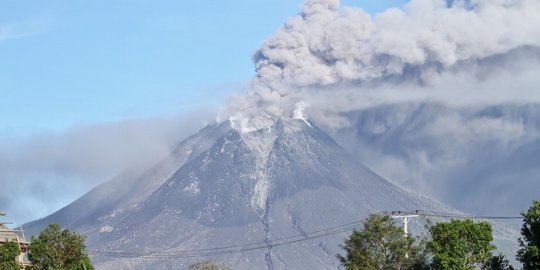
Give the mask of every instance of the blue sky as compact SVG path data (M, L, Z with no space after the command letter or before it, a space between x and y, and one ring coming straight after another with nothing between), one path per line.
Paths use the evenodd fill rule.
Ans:
M290 17L299 12L303 0L167 1L133 0L110 1L84 0L0 0L0 181L11 193L0 193L0 204L15 223L22 223L51 213L79 197L98 183L105 181L121 171L124 165L135 162L133 158L120 161L116 154L131 157L146 149L149 159L159 156L163 147L156 140L166 139L163 145L171 142L182 123L160 118L170 115L188 115L202 107L214 107L223 103L231 91L241 91L254 73L251 56L264 39L268 37ZM341 4L357 6L372 14L407 2L400 0L346 0ZM140 131L153 125L163 130L124 139L125 127ZM140 124L129 119L144 119ZM193 125L183 132L195 130Z
M253 74L251 55L265 38L271 35L288 17L297 14L302 0L216 1L84 1L36 1L0 0L0 133L15 135L32 133L44 130L60 131L75 126L132 118L178 113L204 105L222 102L230 91L239 89ZM341 4L359 6L372 14L392 6L401 6L405 0L380 1L350 0Z

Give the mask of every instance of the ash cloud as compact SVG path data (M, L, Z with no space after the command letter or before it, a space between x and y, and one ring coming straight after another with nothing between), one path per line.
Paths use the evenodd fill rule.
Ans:
M454 80L478 89L485 88L483 84L502 72L513 74L528 70L532 64L537 68L540 56L540 2L533 0L484 0L466 1L412 0L402 8L393 8L372 16L355 7L340 7L339 0L307 0L300 14L291 18L271 37L264 42L254 56L256 74L251 83L251 90L245 95L234 97L222 114L223 119L241 110L247 118L252 118L262 110L273 115L290 115L297 103L320 96L330 95L341 96L354 93L354 100L361 104L365 102L363 94L379 96L374 99L384 100L392 89L408 88L421 89L422 93L411 93L419 99L444 99L444 91L448 91ZM479 95L486 94L478 90Z
M532 200L538 198L538 176L540 172L537 165L540 152L540 103L528 104L506 104L486 106L467 106L458 108L432 102L423 102L411 103L404 102L399 104L380 105L347 113L347 119L352 123L349 127L340 129L334 135L350 152L367 165L387 178L407 188L433 196L459 209L473 213L488 215L496 212L502 215L518 215L520 211L527 209Z
M298 114L297 109L302 105L302 117L326 129L361 161L398 184L433 195L458 208L476 213L493 214L493 209L485 206L496 206L508 214L518 214L536 196L530 190L538 190L536 166L525 167L515 163L526 164L539 158L533 153L539 153L540 129L537 111L540 103L540 0L412 0L401 8L393 8L372 16L356 7L341 7L338 0L307 0L299 14L291 18L257 49L253 57L256 73L246 94L234 96L219 118L240 122L243 130L251 130L264 124L269 115L291 117ZM492 197L504 189L505 195Z
M9 215L5 218L18 223L23 223L49 214L81 196L91 188L112 178L122 172L130 172L135 175L155 164L168 155L176 144L202 127L204 122L216 114L210 110L202 109L196 113L177 116L120 121L73 128L60 133L44 132L32 134L24 137L5 136L0 142L0 182L2 189L0 196L0 207Z
M448 7L446 1L428 0L413 0L401 9L394 8L378 14L373 18L358 8L346 7L339 9L338 1L311 0L306 2L300 15L292 18L272 37L265 41L254 57L257 73L255 81L276 91L285 91L289 88L293 88L317 85L330 85L345 81L362 82L393 78L412 79L421 82L429 82L434 74L446 71L461 65L470 65L487 58L506 53L517 48L529 46L538 46L540 42L540 19L537 15L540 10L540 2L532 0L504 1L474 1L474 6L469 8L463 1L455 1ZM288 88L283 88L282 83L290 84Z

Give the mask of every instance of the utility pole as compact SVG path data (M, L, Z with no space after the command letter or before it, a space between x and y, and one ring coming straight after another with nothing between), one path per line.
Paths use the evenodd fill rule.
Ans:
M419 212L417 209L414 214L408 213L403 213L400 211L392 211L392 215L391 217L395 219L399 219L402 221L403 225L403 229L405 236L408 236L408 224L411 218L415 218L419 217ZM408 258L408 253L407 254L406 252L405 257Z

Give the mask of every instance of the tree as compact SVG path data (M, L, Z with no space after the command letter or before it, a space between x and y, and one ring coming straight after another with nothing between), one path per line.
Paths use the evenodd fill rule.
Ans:
M449 222L444 222L438 223L430 228L431 239L428 244L428 248L434 258L432 264L435 269L471 270L486 264L489 259L492 255L491 252L496 248L490 243L493 239L491 225L484 221L476 223L469 219L465 220L452 220Z
M530 207L526 213L522 213L523 219L523 224L521 230L522 237L519 240L519 244L521 248L518 252L516 257L523 265L523 269L526 270L540 269L540 201L535 200Z
M349 270L355 270L359 269L366 270L393 269L407 269L411 268L415 262L418 252L418 248L414 245L415 242L413 238L405 235L402 229L394 224L392 218L386 215L372 214L363 222L363 229L359 231L355 230L342 247L347 253L343 256L339 254L337 256L344 267Z
M227 265L223 263L208 260L200 262L190 265L189 270L231 270L231 268Z
M33 237L29 246L29 259L33 265L33 269L62 270L92 270L94 269L85 251L84 236L74 233L67 229L61 230L60 225L55 224L51 224L44 230L43 230L37 238Z
M509 261L504 255L500 254L496 256L492 256L483 267L482 270L515 270L513 266L512 265L511 266Z
M17 258L20 254L19 244L17 242L13 241L7 241L0 246L0 270L18 270L20 269L17 262Z

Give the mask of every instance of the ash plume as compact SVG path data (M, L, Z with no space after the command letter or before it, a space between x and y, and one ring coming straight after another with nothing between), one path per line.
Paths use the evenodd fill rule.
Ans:
M291 18L260 46L253 57L256 73L246 94L234 96L217 120L229 119L243 131L252 131L266 126L274 117L294 117L315 124L329 132L357 158L386 178L406 187L432 195L457 208L476 213L489 213L492 205L510 214L520 213L536 195L538 170L527 164L536 159L540 145L538 110L540 102L540 22L540 0L412 0L401 8L392 8L372 16L356 7L341 7L338 0L307 0L299 14ZM505 195L493 198L503 190Z
M320 102L327 107L338 107L326 97L333 96L338 100L345 97L356 102L353 106L363 106L374 101L385 102L392 99L397 88L401 96L407 95L404 89L413 89L409 98L445 100L446 91L456 91L451 86L455 83L466 86L462 92L477 92L476 96L486 96L484 91L490 92L483 83L501 75L512 76L526 71L538 76L540 57L540 2L535 0L474 0L470 1L412 0L401 8L392 8L373 16L356 7L340 7L339 0L309 0L304 3L300 14L291 18L271 37L265 41L253 57L256 73L247 94L235 96L221 115L222 120L241 111L244 118L251 119L263 112L272 115L291 115L298 102L308 102L310 110L316 111ZM515 92L498 91L494 96L515 96ZM536 84L536 79L529 84Z

